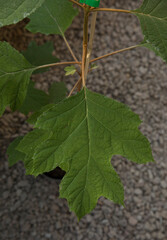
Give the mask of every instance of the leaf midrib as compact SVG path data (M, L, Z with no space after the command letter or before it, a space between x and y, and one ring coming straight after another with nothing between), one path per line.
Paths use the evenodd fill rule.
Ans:
M64 34L60 26L59 25L58 21L57 20L51 13L47 6L44 4L44 6L49 15L54 21L58 28L62 36L64 35Z
M161 21L166 21L167 23L167 17L161 18L148 14L141 12L136 11L132 11L130 12L136 15L138 14L141 15L152 18L154 18Z
M0 75L0 78L2 78L7 75L13 75L24 72L29 72L33 71L37 69L37 67L32 67L34 68L30 68L16 71L12 72L8 72L10 73L2 71L6 74ZM1 71L1 70L0 69L0 71Z

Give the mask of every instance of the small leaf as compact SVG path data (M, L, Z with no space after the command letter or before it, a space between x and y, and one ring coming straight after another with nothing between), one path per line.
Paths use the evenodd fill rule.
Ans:
M144 0L140 8L139 8L131 12L134 14L139 18L144 36L144 40L147 44L144 46L152 50L159 56L161 56L167 63L167 1L165 0Z
M6 0L0 0L0 27L11 24L16 23L24 18L28 16L32 13L38 8L39 8L44 1L45 0L19 0L21 1L15 0L10 0L4 1Z
M103 196L111 200L116 203L124 204L124 191L119 177L112 166L110 160L113 155L121 155L136 163L145 163L154 161L152 155L149 142L142 134L138 128L141 122L138 116L123 104L90 91L84 88L81 92L53 106L41 114L38 118L35 127L41 130L49 132L45 141L40 142L40 138L37 144L33 145L34 138L33 131L29 137L32 148L26 146L27 142L23 139L19 146L18 150L27 154L26 160L29 164L28 169L28 173L36 176L44 172L50 171L60 166L67 171L65 176L62 181L60 188L60 197L67 199L71 208L77 215L79 219L94 208L99 197ZM31 151L31 156L28 155Z
M72 3L67 0L48 0L44 2L44 3L38 10L29 17L31 21L30 22L27 26L26 28L30 31L34 33L40 32L46 34L55 34L64 35L64 33L71 24L73 19L77 14L78 10L73 8Z
M91 64L91 70L97 69L99 67L95 64Z
M76 71L76 70L75 66L71 65L73 66L68 66L63 69L66 71L65 76L74 75Z
M14 111L17 109L19 109L23 102L25 98L27 92L27 88L29 84L30 77L32 73L35 69L35 67L30 64L20 53L13 48L6 42L0 42L0 115L3 113L7 105L10 105L11 109Z
M45 44L38 46L36 42L34 41L32 41L29 45L25 52L24 50L22 53L24 56L32 65L37 66L53 63L55 63L59 61L59 59L58 59L52 55L53 49L54 51L53 43L51 42L46 42ZM41 73L46 71L50 69L48 68L43 68L45 69L41 69L34 71L34 75L36 73Z
M17 163L19 161L23 161L25 157L25 154L16 150L16 148L20 142L23 138L24 137L19 137L15 139L9 146L7 150L7 152L9 164L10 167Z
M34 88L35 83L31 81L30 82L27 93L26 97L23 104L19 110L21 112L25 114L26 115L30 112L34 112L40 110L41 108L49 103L49 97L44 91Z

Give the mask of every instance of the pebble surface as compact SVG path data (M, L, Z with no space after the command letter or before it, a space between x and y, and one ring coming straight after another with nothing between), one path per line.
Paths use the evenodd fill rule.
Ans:
M0 120L0 187L0 217L1 221L0 228L0 240L63 240L87 240L91 239L102 240L167 240L167 234L167 65L151 51L141 48L113 56L98 62L99 68L89 74L87 86L92 90L113 98L126 104L139 115L143 122L140 129L150 140L156 162L143 165L137 165L121 157L114 157L111 161L114 167L119 174L125 187L125 208L117 205L102 197L98 201L96 208L79 222L74 214L70 212L66 200L58 198L59 192L59 182L42 175L36 178L24 175L25 171L21 162L9 169L5 152L9 143L18 136L26 134L31 128L26 122L26 117L18 112L12 113L7 109L4 115ZM137 18L132 15L112 13L99 13L98 15L93 57L136 44L142 40L141 30ZM55 81L65 81L69 90L78 78L65 77L63 67L53 69L49 72L32 76L38 88L47 90L51 83ZM75 20L66 35L77 57L81 59L82 37L82 13ZM62 60L71 60L60 36L39 37L35 39L40 42L48 38L54 41L56 56ZM130 0L107 1L103 0L100 6L117 8L134 9L140 5L140 1Z

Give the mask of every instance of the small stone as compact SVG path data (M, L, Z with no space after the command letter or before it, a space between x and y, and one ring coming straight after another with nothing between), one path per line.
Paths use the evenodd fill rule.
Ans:
M48 240L49 239L51 238L51 234L50 233L46 233L45 236Z
M137 195L141 195L142 193L141 189L135 189L134 193Z
M142 74L146 74L147 70L148 69L142 66L139 68L140 73Z
M137 223L138 222L137 219L136 219L132 216L131 216L128 221L129 221L129 224L133 226L135 226Z
M5 199L9 197L9 192L7 191L6 190L3 194L3 198Z
M162 181L161 184L162 188L167 188L167 182L166 181Z
M92 219L91 215L87 215L86 218L86 222L88 222L88 223L92 221Z
M21 180L18 184L18 187L26 187L30 184L26 181L24 179L22 182Z
M56 229L58 229L62 228L62 226L60 222L57 222L56 225Z
M109 222L108 219L104 219L104 221L103 219L101 223L105 225L108 225Z

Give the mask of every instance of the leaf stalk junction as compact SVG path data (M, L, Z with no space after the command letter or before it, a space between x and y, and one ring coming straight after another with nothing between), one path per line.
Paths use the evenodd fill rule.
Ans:
M82 4L75 0L68 0L79 7L83 10L84 14L83 35L83 42L82 61L80 62L75 55L66 38L63 34L63 38L68 49L74 61L68 62L62 62L44 65L38 67L38 68L53 67L61 65L65 65L72 64L79 65L80 69L80 70L75 71L79 74L79 79L75 84L69 94L69 96L71 96L73 92L77 87L79 92L80 91L82 86L85 87L86 85L86 81L88 73L91 69L90 67L89 69L89 64L97 61L110 56L130 50L131 50L140 46L141 45L136 45L125 48L118 50L112 52L96 58L92 59L91 60L91 55L93 47L93 43L95 32L96 20L98 11L99 12L108 12L127 13L131 13L131 11L129 10L120 9L104 8L97 8L91 7L85 4ZM91 13L92 17L90 25L90 34L89 31L89 17Z

